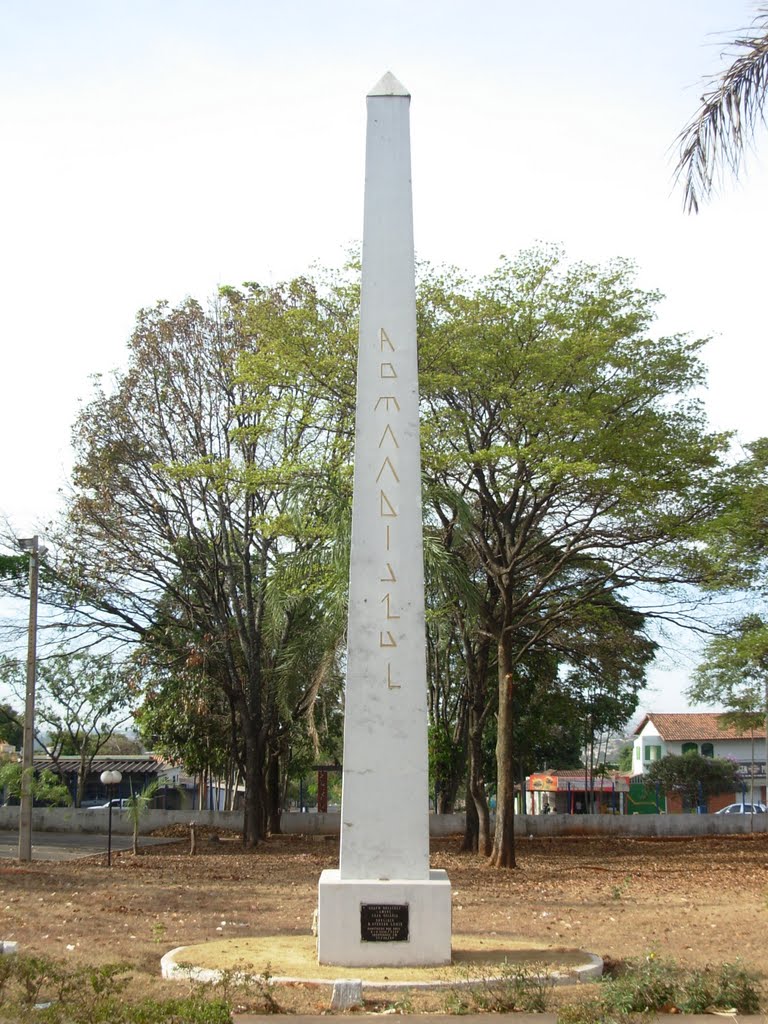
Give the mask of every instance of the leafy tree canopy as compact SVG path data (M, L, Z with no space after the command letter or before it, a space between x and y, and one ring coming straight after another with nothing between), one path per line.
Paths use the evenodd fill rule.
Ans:
M651 764L646 774L648 781L652 784L659 783L665 791L678 793L691 805L698 805L700 794L705 799L710 796L729 791L735 792L740 784L737 765L733 762L725 759L703 757L694 750L681 755L669 755Z
M38 773L34 773L31 790L34 801L53 806L65 806L72 804L72 798L66 786L58 775L47 768ZM23 769L21 764L17 762L7 762L0 765L0 794L5 790L10 798L17 800L21 798L21 789Z
M6 703L0 703L0 741L7 743L19 750L23 743L23 726L21 714L15 710L12 706Z

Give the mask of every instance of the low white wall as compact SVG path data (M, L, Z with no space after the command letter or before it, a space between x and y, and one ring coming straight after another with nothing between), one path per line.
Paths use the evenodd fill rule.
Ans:
M519 835L553 836L564 835L672 836L768 832L768 814L745 815L689 814L657 815L570 815L553 813L546 815L518 815L515 819L515 832ZM34 808L33 813L33 831L107 833L108 809ZM143 816L140 826L142 835L169 825L195 823L239 830L243 827L243 812L187 811L150 810ZM281 824L284 834L338 835L340 830L340 813L291 813L282 814ZM430 834L434 837L463 833L464 814L429 815ZM18 829L18 807L0 807L0 830ZM131 834L132 826L125 812L113 812L112 823L113 833Z
M108 809L59 808L34 808L33 813L33 830L58 832L69 831L88 833L106 833L108 825ZM243 812L149 810L141 817L140 832L145 835L159 828L180 823L186 825L193 821L199 824L239 830L243 828ZM281 826L284 834L301 834L338 835L340 831L340 813L296 813L292 812L281 815ZM464 814L429 816L431 835L442 836L464 831ZM119 834L131 834L134 828L125 812L112 810L112 831ZM0 829L18 829L18 807L0 807Z
M540 836L583 835L648 836L684 836L733 834L768 831L768 814L763 813L752 815L685 814L583 815L552 814L545 815L528 815L516 818L515 833Z

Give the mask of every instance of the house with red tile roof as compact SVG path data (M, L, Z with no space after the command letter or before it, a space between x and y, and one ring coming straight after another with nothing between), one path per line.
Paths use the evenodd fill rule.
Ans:
M741 792L733 794L723 794L710 800L712 812L732 802L750 799L749 793L754 792L754 801L766 802L766 738L764 729L749 731L740 730L725 722L722 714L715 712L669 714L648 712L634 731L632 773L635 778L644 774L653 762L669 754L678 755L694 751L706 757L729 758L739 763L743 784Z

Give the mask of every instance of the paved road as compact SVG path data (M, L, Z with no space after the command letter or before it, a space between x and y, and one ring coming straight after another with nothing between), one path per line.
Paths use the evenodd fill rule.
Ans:
M107 835L95 833L69 833L34 831L32 838L32 860L59 861L68 860L100 853L107 853ZM0 858L16 858L18 854L18 832L0 830ZM132 848L132 836L112 834L112 850L124 850ZM141 836L140 841L141 846L160 844L172 841L167 839Z

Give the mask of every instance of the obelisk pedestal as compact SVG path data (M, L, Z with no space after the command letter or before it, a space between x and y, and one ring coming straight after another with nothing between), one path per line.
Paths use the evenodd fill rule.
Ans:
M387 73L367 97L366 177L357 396L344 740L340 868L321 873L318 898L318 961L349 966L444 964L451 960L451 889L446 873L429 869L427 708L417 347L408 93L393 75Z

